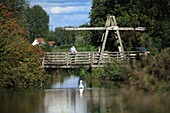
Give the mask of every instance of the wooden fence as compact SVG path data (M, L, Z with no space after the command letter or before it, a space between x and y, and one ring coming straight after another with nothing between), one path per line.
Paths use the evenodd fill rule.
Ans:
M75 58L74 59L70 53L71 52L47 52L43 60L42 64L43 68L74 68L78 67L87 66L97 67L105 65L107 63L112 63L110 62L114 59L119 60L128 59L126 58L134 59L138 56L142 56L146 54L145 53L133 51L129 51L127 52L123 53L125 54L118 52L104 52L103 55L102 59L99 64L100 53L96 52L77 52L75 56ZM126 57L123 57L124 56Z

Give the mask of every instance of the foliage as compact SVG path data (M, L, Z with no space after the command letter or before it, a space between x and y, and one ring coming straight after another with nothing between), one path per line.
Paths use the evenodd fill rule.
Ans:
M120 75L121 75L123 70L122 71L121 63L116 61L117 60L113 60L113 62L112 60L110 64L109 62L106 66L103 67L95 68L92 69L92 74L91 72L92 77L101 79L105 80L120 81L122 80L120 79L122 79ZM89 69L85 70L87 69L82 69L81 71L81 75L88 75Z
M51 52L53 48L54 47L51 47L48 43L43 47L42 47L45 52Z
M168 44L164 45L165 41L170 39L166 36L168 35L165 36L169 31L164 30L167 29L163 23L164 22L169 22L170 10L169 0L160 1L160 0L130 0L93 0L92 4L92 8L90 14L90 26L103 26L105 25L106 17L109 15L113 15L115 16L117 20L118 26L131 27L146 27L147 29L146 33L144 34L137 32L131 31L125 32L121 32L121 36L123 40L123 44L127 50L130 50L132 47L137 46L142 46L144 43L146 47L158 48L159 50L165 47L169 47L169 45ZM101 38L103 32L95 31L93 31L91 36L92 38L92 43L96 46L98 46L100 42ZM108 40L106 44L106 49L109 50L115 50L115 46L116 46L112 37L114 37L113 34L110 34ZM112 44L110 43L108 42L112 42ZM146 41L151 40L148 42ZM142 44L141 42L142 39Z
M34 5L33 7L29 8L27 8L27 14L26 12L27 20L27 21L29 25L29 30L31 38L31 42L32 41L36 38L46 38L48 33L49 33L49 25L48 27L49 21L49 16L46 12L42 7L38 5Z
M124 62L120 62L112 61L112 63L106 65L106 66L99 68L93 68L92 71L91 76L89 74L87 69L82 69L81 71L81 75L87 77L86 80L88 77L89 76L95 78L102 80L114 81L116 83L122 83L119 85L127 85L132 86L148 91L169 91L170 89L170 48L165 48L167 49L162 50L162 52L156 55L148 57L148 59L144 59L141 61L134 61L134 59L131 60L127 62L126 59Z
M58 27L57 27L51 36L54 38L54 35L56 39L55 39L57 43L57 51L59 48L59 52L62 48L64 50L62 51L67 50L69 49L67 48L70 48L73 44L76 45L77 49L80 51L90 51L95 49L95 47L91 45L90 33L92 32L86 31L69 31L62 29L64 28ZM84 24L79 27L87 27L88 25L89 24ZM68 26L68 28L70 27L72 26Z
M163 48L170 47L170 18L168 21L164 21L162 25L164 32L163 30L162 44Z
M120 64L121 63L115 60L111 61L113 62L107 64L107 65L103 67L105 75L104 73L103 76L105 79L109 79L115 81L120 80L121 79L120 74L122 73L122 69Z
M55 41L56 39L56 35L54 31L49 31L47 37L45 37L45 40L50 41Z
M170 81L170 48L165 48L167 49L162 50L162 52L156 55L151 59L149 59L153 61L152 62L150 61L151 62L148 66L148 73L158 78L159 80Z
M70 46L76 43L76 36L77 32L75 31L67 31L60 27L57 27L55 30L54 35L55 33L57 46L64 45L70 45ZM72 26L67 26L70 27Z
M24 34L26 38L29 38L30 37L28 29L29 26L28 26L26 14L27 10L26 10L29 6L27 2L24 0L1 0L0 3L4 6L8 7L9 12L10 10L10 15L13 19L17 20L18 23L22 28L25 32Z
M170 48L166 48L168 49L165 49L160 53L154 56L149 58L147 64L143 69L139 63L134 63L132 66L132 68L127 68L128 72L127 70L126 75L128 75L130 76L128 81L127 82L132 85L137 87L140 88L147 90L156 91L170 90L170 84L169 86L170 80L170 66L169 68L170 60Z
M43 53L39 47L33 47L24 37L25 32L21 26L19 25L17 20L11 16L12 12L9 11L7 7L1 4L0 5L0 31L0 76L0 87L27 87L31 85L38 86L44 81L46 77L44 74L44 70L40 67L41 65L41 61L40 57L42 57Z
M77 45L79 46L75 46L77 51L80 52L87 51L85 52L90 51L97 51L97 50L94 46L90 45ZM70 47L71 49L72 45L62 45L58 46L56 48L52 48L52 51L63 52L70 52Z
M76 38L76 45L80 46L84 45L82 46L87 45L92 45L91 43L91 39L90 35L91 37L91 32L89 31L84 30L82 31L78 31ZM80 27L89 27L89 24L87 23L85 24L80 25Z
M90 45L86 45L88 44L84 45L78 45L76 48L78 52L80 52L87 51L85 52L90 51L97 51L97 50L94 46Z

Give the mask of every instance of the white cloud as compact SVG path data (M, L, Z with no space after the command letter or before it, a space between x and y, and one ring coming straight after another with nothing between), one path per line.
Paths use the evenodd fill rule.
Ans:
M79 20L83 20L87 19L88 15L89 14L73 14L71 15L65 15L64 14L63 19L68 21L71 20L76 20L74 21Z
M89 21L88 16L90 15L86 14L63 14L65 15L55 14L54 16L54 13L52 17L51 15L51 19L53 20L50 21L50 25L53 25L53 27L60 26L60 27L67 26L78 26L82 24L87 23Z
M43 7L43 9L47 12L50 17L50 22L49 24L54 27L61 26L78 26L84 23L89 21L89 13L91 8L91 4L92 0L28 0L31 6L35 5L39 5Z
M54 7L50 7L50 10L48 10L48 13L72 13L75 12L73 13L78 12L85 12L90 10L90 6L69 6L63 7L58 6Z

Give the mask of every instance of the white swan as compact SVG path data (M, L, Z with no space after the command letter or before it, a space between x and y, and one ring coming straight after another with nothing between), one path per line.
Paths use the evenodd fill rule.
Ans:
M82 98L84 89L83 81L81 80L80 79L79 90L81 99Z
M79 88L82 89L84 89L83 81L81 79L80 81Z

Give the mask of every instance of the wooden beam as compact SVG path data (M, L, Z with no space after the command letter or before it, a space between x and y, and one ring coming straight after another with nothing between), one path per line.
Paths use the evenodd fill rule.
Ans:
M98 64L99 66L100 64L101 63L104 51L107 38L109 31L110 30L106 30L106 31L103 42L100 54L100 56Z
M108 34L110 30L114 31L116 35L115 36L117 39L119 53L120 51L122 56L123 54L123 57L125 57L124 53L124 49L120 35L119 30L122 31L143 31L147 29L144 27L135 27L137 28L129 27L118 27L115 16L108 16L105 24L105 27L82 27L66 28L62 28L65 30L104 30L106 31L104 35L102 37L102 45L100 49L102 49L98 52L100 52L100 55L98 63L99 66L102 61L103 55L103 54L105 47L106 42L108 35Z
M65 30L116 30L127 31L132 30L139 31L143 31L147 29L144 27L139 27L135 28L131 27L122 27L114 26L110 26L108 27L84 27L78 28L80 27L70 28L62 28Z
M119 30L117 28L116 32L118 40L118 44L120 44L120 46L118 46L119 53L120 52L122 52L123 56L124 57L125 57L124 54L124 49L120 35ZM117 26L117 24L115 16L111 16L112 22L112 27L113 25ZM120 47L120 51L119 49Z

